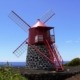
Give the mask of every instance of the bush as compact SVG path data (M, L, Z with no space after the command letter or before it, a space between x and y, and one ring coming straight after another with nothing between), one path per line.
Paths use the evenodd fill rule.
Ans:
M20 75L21 74L16 71L13 71L15 70L10 67L0 67L0 80L28 80L26 78Z
M76 66L80 65L80 58L75 58L68 63L65 65L72 66Z

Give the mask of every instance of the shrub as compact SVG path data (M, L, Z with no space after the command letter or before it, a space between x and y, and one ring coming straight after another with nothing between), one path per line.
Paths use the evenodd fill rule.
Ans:
M0 80L28 80L26 78L20 75L21 74L16 71L13 71L15 70L10 67L0 67Z
M68 63L66 64L69 66L76 66L80 65L80 58L75 58Z

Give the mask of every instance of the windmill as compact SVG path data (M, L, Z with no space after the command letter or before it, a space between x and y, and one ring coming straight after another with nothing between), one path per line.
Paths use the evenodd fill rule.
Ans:
M28 38L25 40L24 41L13 53L17 56L19 57L24 51L27 51L27 52L26 63L28 68L31 69L45 69L49 70L50 69L58 71L58 70L62 70L64 69L63 66L63 61L61 55L60 55L58 50L55 44L55 40L54 27L46 26L46 24L45 23L51 19L55 14L52 10L49 10L46 14L42 16L42 18L37 20L36 24L35 24L32 26L31 26L25 21L16 13L13 11L11 11L11 13L9 15L10 18L17 24L26 32L28 32L27 30L29 30L29 34ZM49 31L53 30L53 34L51 36L51 32ZM28 48L27 46L25 45L28 45ZM26 46L27 48L27 50L26 50Z

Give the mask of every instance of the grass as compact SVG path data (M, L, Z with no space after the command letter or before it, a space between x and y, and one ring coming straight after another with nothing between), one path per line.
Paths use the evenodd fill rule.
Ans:
M0 67L0 80L29 80L27 79L20 74L20 73L16 71L11 67L7 66L4 66Z

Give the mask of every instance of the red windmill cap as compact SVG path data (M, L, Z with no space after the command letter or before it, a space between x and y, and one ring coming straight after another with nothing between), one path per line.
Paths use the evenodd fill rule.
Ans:
M33 27L45 27L46 26L42 21L41 23L40 19L38 19L37 23L32 26Z

